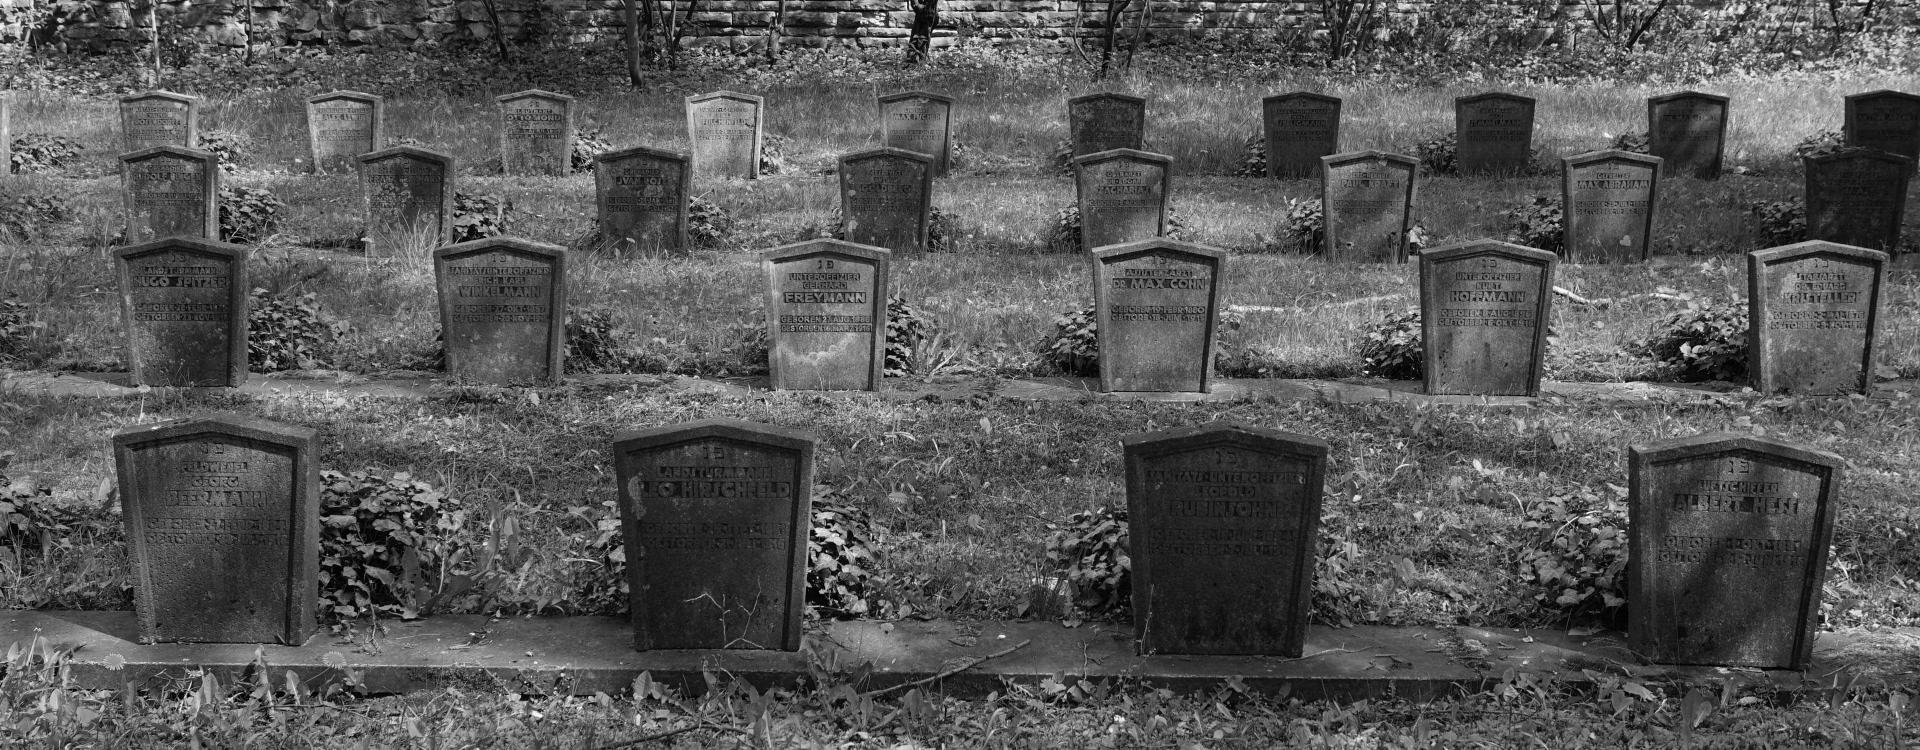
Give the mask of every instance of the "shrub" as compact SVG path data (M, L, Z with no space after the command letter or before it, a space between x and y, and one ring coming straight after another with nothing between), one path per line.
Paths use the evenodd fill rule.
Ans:
M1256 133L1245 140L1243 147L1243 156L1240 164L1233 173L1234 176L1249 177L1266 177L1268 169L1266 146L1266 139L1263 133Z
M270 190L264 188L222 187L219 193L219 219L221 240L242 245L262 242L277 231L277 215L286 205Z
M13 137L9 168L11 172L24 174L53 172L68 166L80 156L80 146L77 140L63 136L40 133L24 133Z
M1059 315L1053 320L1054 330L1039 343L1039 353L1043 359L1067 375L1077 377L1094 377L1098 375L1098 346L1096 309L1091 306Z
M1816 132L1805 137L1794 146L1793 151L1796 158L1803 158L1823 156L1838 152L1845 147L1843 134L1839 131L1829 129Z
M595 156L612 150L612 144L603 137L600 130L576 130L570 153L570 173L591 173L595 168Z
M762 143L760 153L760 175L777 175L791 172L794 166L787 160L792 147L792 138L781 134L766 131L762 137Z
M1083 224L1077 201L1058 211L1053 225L1048 234L1045 249L1049 252L1064 253L1081 251ZM1182 239L1186 234L1184 222L1175 205L1168 204L1166 231L1163 236L1169 239Z
M1131 597L1128 512L1124 508L1105 506L1092 510L1075 513L1062 524L1047 524L1050 531L1045 556L1072 588L1074 606L1091 613L1119 613L1128 611Z
M727 210L712 201L700 196L689 196L688 239L691 244L698 247L716 247L732 234L736 222Z
M45 322L34 318L31 307L18 300L0 300L0 361L24 359L32 347L32 341L44 330Z
M497 195L457 191L455 196L452 235L452 240L457 243L499 236L506 232L511 204Z
M324 615L341 620L378 616L413 618L423 613L437 589L437 570L456 551L453 537L465 527L466 513L460 502L403 473L385 477L367 472L342 473L322 470L320 563L319 574Z
M908 303L904 297L890 295L887 306L887 328L886 332L884 373L885 377L904 377L912 374L913 351L915 347L930 336L936 327L924 312Z
M1677 312L1655 326L1649 335L1630 344L1629 351L1653 358L1668 376L1682 382L1720 380L1737 382L1745 379L1747 370L1747 335L1746 300L1736 297L1725 302L1689 301L1686 309Z
M256 373L324 367L345 328L344 323L329 320L320 310L312 293L295 296L270 294L266 289L256 288L251 291L248 318L248 367Z
M28 242L41 235L43 229L48 225L67 220L72 214L71 205L65 196L53 194L23 193L0 198L0 230L4 230L0 238L21 242Z
M610 312L602 310L570 310L565 321L566 342L565 369L569 372L627 372L632 370L638 358L630 343L631 332L620 326Z
M873 537L869 515L830 488L816 487L812 505L806 581L806 603L813 610L836 619L852 619L880 609L872 595L879 581L873 570L875 557L871 544Z
M1772 247L1796 243L1805 240L1807 234L1805 205L1803 199L1790 199L1784 201L1758 202L1751 204L1749 209L1758 221L1757 229L1765 246Z
M1420 310L1416 306L1399 313L1389 314L1385 319L1366 328L1359 341L1356 353L1361 362L1362 375L1397 380L1418 380L1424 378L1424 343Z
M926 250L930 252L944 252L953 250L953 242L958 233L958 223L955 215L935 207L929 207Z
M231 174L237 172L241 163L250 157L254 143L251 137L243 133L225 130L211 130L199 135L197 147L214 155L222 172Z
M12 481L0 473L0 547L9 548L15 561L40 556L54 544L70 535L81 520L73 510L54 501L51 489L29 481Z
M1286 247L1295 252L1308 255L1319 255L1325 251L1325 219L1321 199L1289 199L1283 205L1284 212L1277 232Z
M1646 132L1624 132L1614 137L1608 148L1635 153L1646 154L1650 153L1650 135Z
M1539 545L1521 552L1519 571L1521 577L1540 587L1534 598L1546 609L1559 611L1569 619L1598 618L1602 623L1615 626L1623 624L1627 604L1625 571L1628 559L1627 510L1624 493L1610 484L1603 493L1585 489L1576 494L1549 497L1528 508L1520 527L1539 533Z
M1421 161L1423 167L1431 174L1451 175L1458 173L1457 154L1457 144L1454 132L1448 132L1417 143L1411 147L1410 153Z
M1561 255L1565 254L1565 233L1563 219L1562 198L1555 196L1532 196L1528 202L1507 209L1502 213L1508 222L1508 241Z

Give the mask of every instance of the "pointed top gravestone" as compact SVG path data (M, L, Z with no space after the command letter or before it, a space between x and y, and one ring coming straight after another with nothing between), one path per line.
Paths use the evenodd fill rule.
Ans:
M1662 172L1662 158L1616 150L1609 150L1563 158L1564 239L1568 260L1579 263L1641 263L1650 259L1652 232Z
M690 159L684 154L645 147L633 147L596 155L595 178L599 212L599 226L603 241L615 246L646 252L685 250L688 246Z
M1898 247L1909 179L1913 171L1913 159L1881 151L1848 148L1837 152L1803 158L1807 238L1834 242L1890 252Z
M1342 100L1336 97L1310 92L1294 92L1266 97L1262 101L1262 117L1268 176L1274 178L1306 178L1321 174L1323 157L1338 153Z
M728 91L719 91L685 98L685 107L694 168L697 175L704 177L755 179L759 176L764 122L764 101L762 97Z
M616 435L613 447L626 554L635 649L761 649L794 651L800 648L816 437L803 431L731 419L713 419Z
M1131 548L1133 617L1139 653L1301 656L1309 619L1328 444L1318 438L1232 423L1224 423L1123 437Z
M566 287L567 252L560 247L512 238L495 237L446 246L433 251L446 355L446 371L451 379L492 384L556 383L562 378L565 349Z
M566 176L569 172L574 134L574 97L536 89L517 92L496 97L500 118L499 139L503 173L508 175Z
M933 160L935 177L944 177L950 172L953 98L922 91L910 91L877 97L883 145L929 155Z
M1111 92L1105 92L1072 98L1068 103L1069 130L1072 156L1077 157L1118 149L1143 150L1146 98Z
M304 644L317 624L319 515L316 431L259 419L220 415L126 428L113 436L119 493L126 529L140 642L183 642Z
M1074 160L1075 180L1082 249L1090 250L1107 245L1142 240L1164 235L1166 231L1172 158L1167 156L1129 149L1115 149L1079 157Z
M1804 669L1810 660L1844 459L1829 453L1758 436L1715 433L1629 448L1629 544L1627 584L1633 595L1629 615L1629 642L1633 651L1656 663L1776 669Z
M772 388L781 389L832 390L879 390L885 363L885 325L891 255L888 249L832 239L818 239L787 245L766 252L761 263L769 284L767 307Z
M124 151L133 152L155 147L166 146L193 148L198 146L197 114L200 102L199 98L162 90L158 90L122 97L120 101Z
M1891 90L1879 90L1845 97L1844 141L1848 146L1874 149L1920 161L1920 96Z
M1730 98L1723 96L1686 91L1648 98L1647 104L1649 152L1665 160L1661 174L1686 176L1701 179L1717 179L1721 172Z
M1750 376L1754 389L1762 393L1827 394L1869 392L1873 381L1878 323L1879 293L1889 256L1882 252L1823 241L1809 241L1749 253L1748 347Z
M1477 240L1441 246L1420 254L1420 270L1425 384L1428 395L1493 395L1538 396L1542 374L1556 256L1549 252L1493 240Z
M1456 160L1461 174L1515 175L1524 172L1531 160L1532 138L1535 115L1535 99L1507 93L1484 93L1478 95L1458 97L1455 101L1456 137Z
M216 157L209 152L174 146L161 146L121 155L126 218L126 237L128 242L144 242L172 236L219 238L218 201L220 174Z
M317 174L333 173L340 174L352 173L357 166L359 155L376 151L384 141L384 98L356 91L340 90L317 95L307 100L307 115L313 171Z
M372 255L391 255L404 248L428 249L446 244L451 237L454 194L455 159L439 152L407 146L398 146L359 156L367 235Z
M1329 260L1345 262L1378 262L1405 263L1408 257L1408 233L1411 227L1411 208L1415 199L1415 178L1420 162L1412 157L1369 150L1322 157L1322 196L1325 254Z
M1217 315L1227 257L1223 249L1161 238L1101 247L1092 252L1097 335L1100 357L1099 376L1102 392L1208 392Z
M931 158L924 154L895 148L882 148L841 156L838 170L841 193L842 229L847 241L882 247L898 252L926 250L934 168Z
M114 250L120 283L122 313L126 328L128 358L132 385L237 387L244 384L248 374L248 292L245 247L198 238L173 237Z

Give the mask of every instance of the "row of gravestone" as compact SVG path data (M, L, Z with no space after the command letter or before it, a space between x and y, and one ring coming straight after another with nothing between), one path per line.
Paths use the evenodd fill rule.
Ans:
M1809 659L1844 461L1829 453L1762 438L1721 433L1629 448L1629 636L1634 648L1655 662L1800 669ZM1311 605L1328 444L1316 438L1233 423L1123 437L1134 621L1140 653L1301 656ZM115 458L133 569L140 640L304 644L316 626L319 519L315 431L256 419L218 416L129 428L114 436ZM798 649L802 626L815 438L801 431L733 420L711 420L621 434L612 440L636 649Z
M1819 240L1749 253L1749 347L1754 386L1763 393L1864 393L1872 386L1880 291L1889 257L1883 253ZM1490 240L1439 247L1419 256L1426 392L1435 395L1537 395L1540 388L1557 258L1551 253ZM1220 249L1160 238L1098 248L1090 254L1103 392L1204 392L1209 390L1213 345L1229 255ZM139 385L238 386L247 376L246 249L201 239L173 238L116 250L133 383ZM433 253L448 374L457 380L500 384L554 382L562 378L567 304L567 252L559 247L497 237L443 247ZM883 369L891 251L878 247L822 238L776 248L763 255L772 387L799 390L879 390Z

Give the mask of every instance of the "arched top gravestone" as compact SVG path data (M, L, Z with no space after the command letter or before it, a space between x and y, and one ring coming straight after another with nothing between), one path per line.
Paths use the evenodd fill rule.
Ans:
M760 157L764 126L764 101L763 97L728 91L719 91L685 98L685 107L694 171L702 177L754 179L760 175Z
M456 166L453 156L429 150L407 146L398 146L358 156L368 237L371 253L390 255L403 248L431 248L446 244L451 238Z
M877 97L883 146L926 154L932 158L935 177L945 177L950 170L952 118L954 99L943 95L920 91L908 91Z
M1535 100L1524 96L1496 92L1455 98L1456 138L1456 159L1460 174L1471 175L1479 174L1514 175L1523 172L1530 162L1535 114Z
M1872 387L1878 324L1879 293L1889 256L1882 252L1823 241L1809 241L1749 253L1748 347L1750 376L1755 390L1768 394L1785 392L1799 394L1866 393Z
M384 98L375 95L354 91L340 90L317 95L307 100L307 114L313 172L318 173L352 173L356 169L358 156L378 150L384 142Z
M1564 237L1568 260L1578 263L1632 263L1650 260L1650 246L1662 171L1662 158L1617 150L1607 150L1563 158Z
M237 387L244 384L248 374L248 288L245 247L197 238L174 237L115 250L132 385L158 386L212 386Z
M126 215L126 237L129 242L144 242L175 236L215 239L219 237L218 197L220 186L220 173L216 157L209 152L176 146L157 146L122 155L122 176Z
M1497 395L1538 396L1542 374L1554 270L1558 259L1553 253L1503 242L1480 240L1448 245L1426 251L1419 257L1426 392L1430 395Z
M1325 256L1335 262L1379 262L1402 263L1407 261L1411 211L1415 198L1415 178L1420 162L1412 157L1370 150L1322 157L1322 196Z
M493 384L558 383L564 375L567 253L562 247L497 236L438 248L433 253L445 345L447 374L454 380Z
M1209 391L1214 335L1227 255L1223 249L1159 238L1097 248L1091 255L1100 361L1099 376L1102 392L1205 392Z
M596 155L595 180L602 240L614 245L644 252L685 250L688 246L690 160L685 154L646 147L633 147Z
M1068 102L1069 137L1072 157L1078 157L1118 149L1144 150L1144 135L1146 98L1113 92L1103 92L1071 98Z
M156 90L122 97L119 101L122 122L123 150L129 152L164 146L193 148L198 146L197 116L200 103L200 98L162 90Z
M1075 158L1074 163L1077 206L1079 211L1082 248L1089 251L1107 245L1144 240L1164 235L1166 230L1172 157L1130 149L1114 149Z
M517 92L496 97L500 116L499 139L503 173L509 175L564 176L569 173L574 133L574 117L575 99L567 95L537 89Z
M885 362L885 327L891 252L883 248L830 239L817 239L774 248L763 256L762 266L768 282L767 313L770 344L769 361L773 389L826 390L880 390Z
M1262 119L1268 176L1274 178L1307 178L1319 174L1322 168L1322 157L1338 153L1342 100L1336 97L1310 92L1292 92L1265 97L1262 101Z
M1847 146L1873 149L1920 160L1920 96L1892 90L1872 91L1846 96L1843 132L1844 141Z
M844 155L839 161L839 183L841 194L842 227L845 238L850 242L881 247L898 252L922 250L926 247L934 170L932 159L926 154L895 148L882 148Z
M1664 160L1661 174L1686 176L1701 179L1717 179L1721 172L1730 99L1724 96L1686 91L1648 98L1647 105L1649 153Z
M1803 158L1807 239L1823 240L1890 252L1898 247L1909 181L1914 168L1914 160L1900 155L1863 148L1848 148L1836 152Z

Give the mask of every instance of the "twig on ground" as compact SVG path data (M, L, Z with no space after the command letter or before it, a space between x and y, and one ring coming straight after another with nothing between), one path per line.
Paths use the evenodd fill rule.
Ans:
M859 697L874 697L903 688L912 688L935 682L967 670L992 659L1010 654L1030 644L1031 640L1024 640L1005 649L984 656L969 660L953 668L924 679L860 693Z
M707 729L731 732L749 737L753 736L751 731L737 727L712 723L700 722L687 726L647 735L634 739L610 745L602 745L594 750L618 750L622 748L634 747L647 743L665 739L696 730Z

